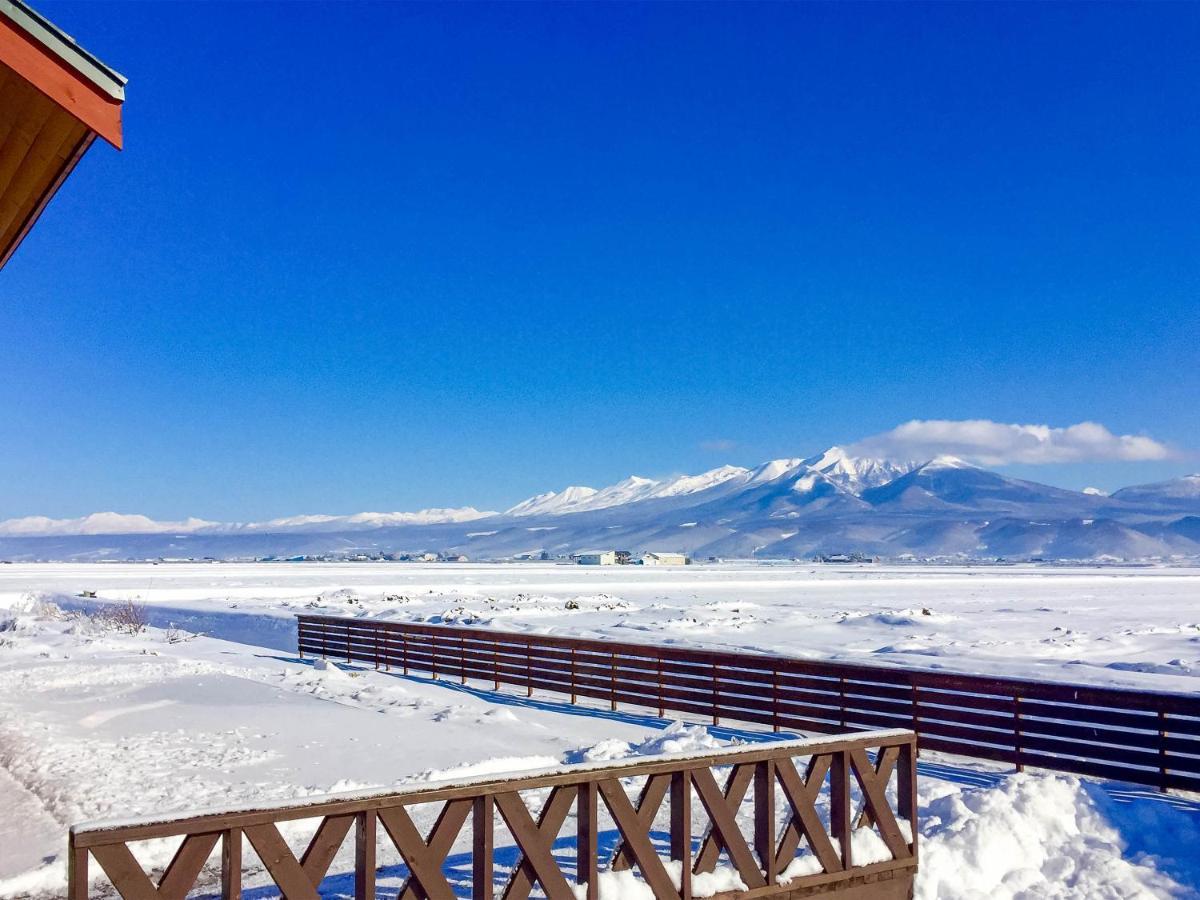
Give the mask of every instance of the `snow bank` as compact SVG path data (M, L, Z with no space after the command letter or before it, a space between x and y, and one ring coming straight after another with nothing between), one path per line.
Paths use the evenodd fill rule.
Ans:
M1050 898L1085 898L1089 900L1176 897L1200 897L1196 887L1181 885L1160 869L1156 858L1147 854L1126 855L1128 841L1078 778L1049 775L1017 774L1001 779L995 787L963 788L927 779L923 792L931 795L919 808L923 838L916 896L920 900L1043 900ZM1172 808L1160 802L1152 811L1147 804L1139 827L1159 832L1175 823Z

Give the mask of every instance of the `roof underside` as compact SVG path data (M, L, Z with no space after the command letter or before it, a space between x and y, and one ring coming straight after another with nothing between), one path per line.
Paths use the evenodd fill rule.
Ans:
M0 268L6 263L72 169L98 135L119 149L121 145L121 108L124 79L82 51L74 42L23 4L0 0Z

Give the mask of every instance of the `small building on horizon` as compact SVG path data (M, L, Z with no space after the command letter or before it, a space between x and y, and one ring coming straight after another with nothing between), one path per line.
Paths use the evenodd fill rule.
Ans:
M613 550L590 550L580 552L572 555L572 560L579 565L617 565L617 551Z
M690 564L691 561L685 553L657 551L647 551L640 557L640 564L648 566L682 566Z

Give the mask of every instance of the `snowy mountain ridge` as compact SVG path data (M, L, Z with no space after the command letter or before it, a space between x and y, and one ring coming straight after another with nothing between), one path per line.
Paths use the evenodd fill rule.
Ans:
M1095 491L1074 491L1005 476L949 455L920 462L862 458L833 447L813 456L773 459L753 468L726 465L698 474L655 479L633 475L600 489L578 485L532 496L499 513L470 507L343 515L305 515L245 523L220 523L196 518L161 522L139 515L99 513L75 519L28 517L0 522L0 559L50 559L239 558L440 551L472 558L561 557L591 546L684 551L696 555L785 558L844 552L915 558L1200 559L1200 475L1126 488L1108 495Z

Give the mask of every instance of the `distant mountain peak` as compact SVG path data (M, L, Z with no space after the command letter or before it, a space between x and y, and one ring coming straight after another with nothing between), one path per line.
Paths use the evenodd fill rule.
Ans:
M961 458L947 454L943 454L937 456L920 466L921 469L926 471L940 469L976 469L980 468L969 463Z
M913 470L918 464L914 462L901 462L875 458L851 456L844 448L834 445L822 453L802 461L806 468L819 473L837 485L855 494L867 489L883 485Z
M533 496L517 504L505 511L505 515L518 516L525 516L543 514L553 514L567 511L592 497L598 493L597 489L584 486L570 486L559 492L549 491Z

